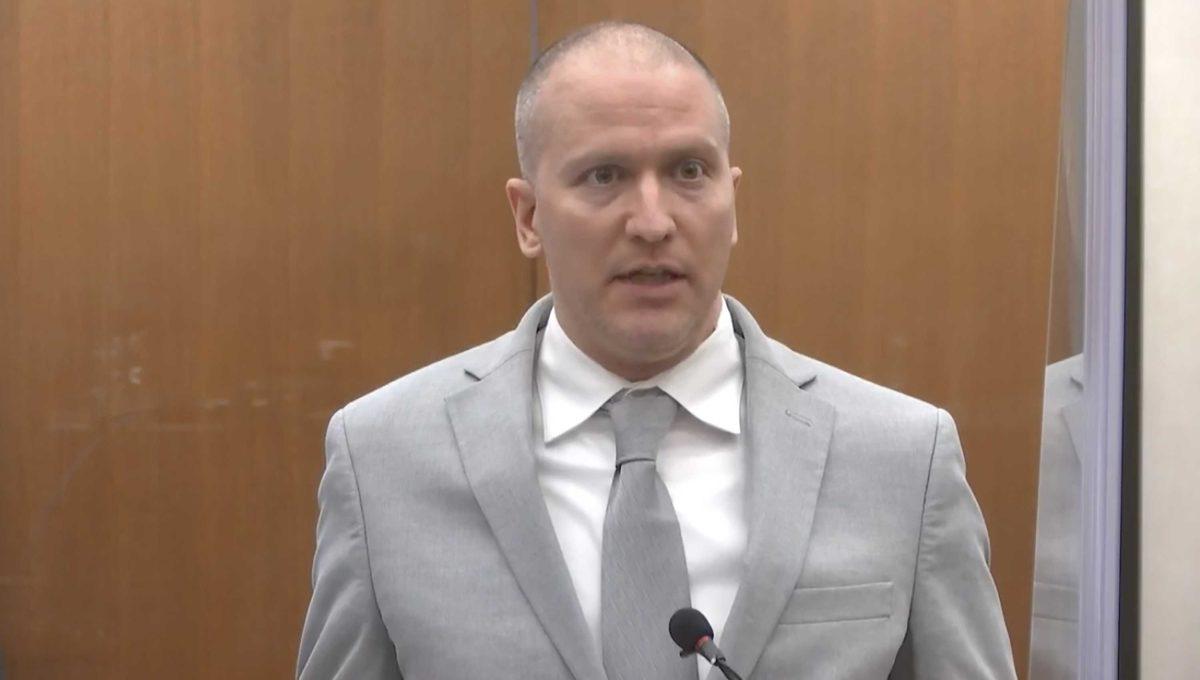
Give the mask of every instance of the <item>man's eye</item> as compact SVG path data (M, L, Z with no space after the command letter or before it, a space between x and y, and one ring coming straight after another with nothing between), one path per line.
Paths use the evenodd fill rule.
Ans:
M593 185L602 186L611 184L617 180L619 175L617 169L613 166L609 165L607 166L602 166L589 170L585 177L585 181L589 184Z
M694 160L689 160L680 164L677 169L678 177L686 181L696 181L704 176L705 167L700 161Z

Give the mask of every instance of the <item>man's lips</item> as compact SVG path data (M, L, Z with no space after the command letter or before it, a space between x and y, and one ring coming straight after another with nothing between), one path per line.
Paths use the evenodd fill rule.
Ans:
M623 272L614 277L617 281L643 285L660 285L669 283L686 278L678 268L663 266L645 266L630 269Z

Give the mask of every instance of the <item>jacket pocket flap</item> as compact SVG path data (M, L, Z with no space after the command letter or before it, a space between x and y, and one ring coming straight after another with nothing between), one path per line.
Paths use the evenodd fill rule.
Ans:
M892 581L845 586L796 588L781 617L781 623L790 624L882 618L890 616L892 612Z

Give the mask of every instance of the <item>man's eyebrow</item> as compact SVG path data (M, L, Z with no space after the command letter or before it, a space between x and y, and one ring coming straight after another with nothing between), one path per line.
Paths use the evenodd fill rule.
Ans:
M628 165L634 154L625 152L602 149L588 149L567 158L562 167L564 174L572 175L589 168L607 164ZM666 145L663 149L656 151L656 155L671 162L692 156L715 157L720 155L721 145L709 136L690 138Z
M618 165L627 164L631 156L625 153L598 149L586 150L568 158L563 164L563 172L569 175L575 174L589 168L601 165L612 164Z
M702 138L692 139L668 146L664 155L669 158L675 159L692 155L711 155L716 156L720 154L721 147L715 140L706 137Z

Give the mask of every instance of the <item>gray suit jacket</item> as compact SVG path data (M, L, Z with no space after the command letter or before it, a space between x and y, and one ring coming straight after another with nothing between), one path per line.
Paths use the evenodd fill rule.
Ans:
M602 663L594 649L539 487L533 454L531 409L536 335L548 317L551 301L546 297L530 309L514 332L415 372L349 404L333 417L326 440L327 464L320 488L312 599L301 639L298 673L302 678L526 678L604 680ZM746 678L1014 678L1010 646L988 564L988 543L980 510L966 482L962 452L953 422L945 412L792 352L764 335L744 306L729 298L734 324L744 347L749 542L739 589L720 644L733 667ZM662 644L671 645L664 620Z

